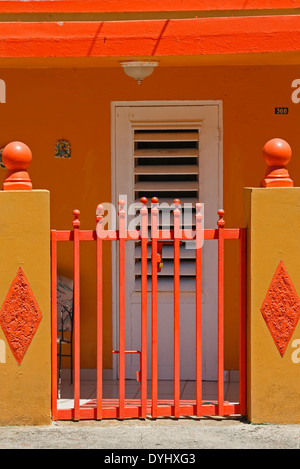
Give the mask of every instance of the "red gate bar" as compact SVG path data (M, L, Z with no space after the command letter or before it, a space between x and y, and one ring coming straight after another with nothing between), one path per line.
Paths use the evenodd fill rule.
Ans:
M125 414L125 238L126 234L125 229L125 218L126 214L124 209L125 203L122 199L119 203L120 208L119 213L119 418L124 420Z
M218 412L221 417L224 413L224 228L225 222L223 217L224 213L224 210L218 210L219 219L217 223L218 225L218 408Z
M239 255L240 265L240 270L239 274L240 282L240 305L239 328L239 389L240 411L241 415L246 415L246 293L247 289L246 280L246 268L247 250L246 236L247 232L245 228L240 230L240 251Z
M198 203L195 205L196 209L195 221L196 219L196 410L197 408L196 414L199 418L202 414L202 223L201 204Z
M147 212L145 199L143 200L141 230L125 231L125 217L124 202L120 201L119 230L102 230L102 210L98 207L96 230L80 230L79 211L74 211L73 230L51 231L52 311L52 419L64 419L139 418L151 414L154 418L162 416L205 416L238 414L245 415L246 409L246 342L245 338L246 320L246 229L228 229L224 227L223 210L218 211L218 228L202 230L200 208L200 204L196 204L196 230L192 237L188 230L181 230L179 224L180 212L179 208L180 200L176 201L174 213L174 230L158 230L158 199L153 197L151 212L152 314L152 400L147 400L147 357L146 353L147 339L147 293L145 259L147 255L146 246L146 224ZM180 401L180 331L179 288L180 274L179 270L180 254L179 249L180 241L196 239L196 247L202 244L202 240L217 240L218 245L218 403L209 403L202 400L202 352L201 329L201 248L196 250L196 379L197 383L196 400ZM73 241L74 271L74 379L74 409L57 409L57 313L56 308L57 260L57 245L59 241ZM80 407L80 282L79 241L97 241L97 398ZM119 354L119 399L103 399L102 392L102 331L102 302L103 298L102 283L102 241L117 241L119 245L119 351L112 351ZM174 243L174 396L173 400L158 399L157 392L157 278L158 242ZM230 404L224 400L224 240L240 240L240 324L239 328L240 354L239 362L240 384L240 403ZM140 240L142 244L142 254L141 351L125 351L125 241ZM140 371L136 374L141 381L141 399L125 399L125 353L138 353L140 357Z
M146 206L147 202L147 198L142 198L141 201L143 205L140 212L141 218L141 418L146 418L147 414L147 253L148 231L148 210Z
M118 403L118 399L103 399L103 419L119 419ZM83 420L96 420L97 410L95 401L91 400L89 403L83 404L80 408L80 419ZM158 407L158 417L174 417L174 408L173 401L160 399ZM140 408L137 404L137 399L126 399L125 415L124 418L140 418ZM196 406L193 400L181 400L180 411L180 416L185 417L196 416ZM227 416L240 414L240 405L226 402L224 405L224 415ZM202 416L218 416L218 405L204 403ZM73 420L74 416L73 409L58 409L58 420ZM151 405L149 402L147 409L149 415L151 415Z
M158 400L157 391L158 391L157 386L158 386L157 379L157 348L158 344L157 339L157 257L158 255L157 250L158 228L158 215L159 211L157 207L158 202L158 198L153 197L151 201L152 202L151 215L151 237L152 251L151 255L152 269L152 417L157 419L157 398Z
M52 379L51 386L52 414L52 418L55 422L57 419L57 238L55 230L51 230L51 329L51 348L52 352L51 361L51 375Z
M224 240L239 240L240 232L244 228L226 228L224 231ZM80 241L96 241L96 230L80 230L79 235ZM73 241L73 230L55 230L57 234L57 241ZM103 230L103 241L119 241L119 230ZM174 238L174 230L158 230L158 241L172 241ZM218 229L204 229L204 240L218 240ZM141 238L138 230L126 230L125 241L140 240ZM190 230L182 230L181 233L182 236L181 241L191 241L193 238L187 234Z
M73 214L75 218L73 222L73 248L74 270L74 421L80 420L80 255L79 232L80 224L79 217L80 213L79 210L74 210Z
M174 200L175 208L173 212L174 218L174 418L180 418L180 242L181 238L180 227L180 212L179 208L180 202L179 198Z
M102 235L103 225L102 227L103 219L103 206L99 205L97 208L97 212L96 219L97 223L96 228L97 235L96 240L96 260L97 282L97 343L96 347L97 353L97 420L102 420L102 403L103 385L102 381L103 377L103 353L102 349L103 341L103 285L102 256Z

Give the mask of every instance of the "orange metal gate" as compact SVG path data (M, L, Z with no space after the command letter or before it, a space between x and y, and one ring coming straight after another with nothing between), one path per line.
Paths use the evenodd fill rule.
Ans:
M116 418L120 419L171 416L177 418L183 416L207 416L246 415L246 344L245 337L246 321L246 228L225 229L224 210L218 210L217 229L202 229L201 204L196 204L195 229L183 230L180 224L180 200L174 200L174 227L171 231L158 229L158 199L154 197L151 201L151 238L148 240L148 216L147 199L142 197L141 221L140 230L126 231L124 201L119 201L119 230L103 230L103 211L100 205L97 209L97 224L95 230L80 230L79 211L74 209L73 229L61 231L51 230L52 271L52 420L64 419L71 420ZM69 409L58 409L57 403L57 244L60 240L73 242L74 278L74 398ZM97 397L80 406L80 244L84 241L96 242L97 273ZM216 402L205 402L202 397L202 342L201 289L202 242L217 239L218 259L218 334L218 396ZM158 242L171 242L174 247L174 367L173 400L158 400L157 353L157 277L159 257ZM103 299L102 280L102 248L103 242L117 241L119 246L119 350L112 351L119 354L119 395L117 399L103 399L103 364L102 355L103 351L102 304ZM196 244L196 322L195 326L196 342L196 391L195 400L181 401L180 392L180 241L194 240ZM224 244L225 240L237 240L239 244L240 313L239 318L239 403L227 403L224 398ZM139 240L141 244L142 283L141 290L141 351L125 351L125 243ZM140 399L125 399L125 353L138 353L140 357ZM152 367L151 371L152 385L151 400L147 396L147 247L150 243L151 249L152 280L151 299L151 307Z

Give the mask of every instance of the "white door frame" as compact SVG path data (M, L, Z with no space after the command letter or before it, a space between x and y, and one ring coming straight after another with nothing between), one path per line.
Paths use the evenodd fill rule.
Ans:
M116 199L116 150L115 127L116 107L168 106L207 106L211 105L218 106L218 114L219 120L218 124L219 130L218 161L218 167L219 171L218 178L218 199L219 207L223 209L223 104L222 100L158 100L153 101L115 101L111 102L111 201L117 211L118 203ZM118 345L118 335L117 324L118 313L117 309L118 301L118 289L116 280L117 276L117 251L116 245L111 248L112 262L112 341L113 351ZM113 356L113 379L116 379L118 375L118 369L116 365L115 354Z

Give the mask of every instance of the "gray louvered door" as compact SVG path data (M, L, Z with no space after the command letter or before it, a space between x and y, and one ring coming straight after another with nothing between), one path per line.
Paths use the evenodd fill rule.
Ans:
M171 105L139 106L135 102L133 106L115 106L115 172L114 195L116 202L120 196L126 199L129 212L127 223L138 224L139 202L141 197L147 197L149 209L153 195L158 197L160 206L159 223L160 228L173 228L172 203L175 198L179 198L183 207L181 223L183 227L194 227L194 204L199 201L205 204L204 219L205 227L214 227L216 223L216 212L220 205L220 178L219 105ZM182 243L180 255L181 323L181 379L195 379L195 251L192 243ZM158 276L158 371L160 379L172 379L173 375L173 247L167 244L163 249L163 267ZM203 353L204 358L203 372L206 379L214 379L216 375L216 294L211 294L216 278L216 256L212 247L204 245L203 252ZM129 242L126 247L126 349L140 349L140 306L141 272L140 249L139 243ZM151 251L149 246L148 255L148 289L149 293L148 326L148 366L151 371ZM135 378L136 372L139 368L137 356L127 356L126 361L126 378ZM114 337L117 342L117 321L115 321ZM117 278L117 264L114 272Z

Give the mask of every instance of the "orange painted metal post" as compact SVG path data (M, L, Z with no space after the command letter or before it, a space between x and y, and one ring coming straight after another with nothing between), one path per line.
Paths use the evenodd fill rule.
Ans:
M141 201L143 205L141 209L141 280L141 417L146 419L147 413L147 252L148 230L148 210L146 206L147 202L147 198L143 197Z
M196 213L195 217L196 221L196 415L201 417L202 409L202 244L203 240L202 231L202 223L201 204L197 203L196 206Z
M73 233L74 237L73 244L74 273L74 420L80 420L80 240L79 235L80 223L79 219L80 211L75 209L73 212L74 217L73 224Z
M179 198L174 200L175 208L173 212L174 218L174 418L180 418L180 243L181 239L180 222L180 209L179 211L180 202Z
M217 223L218 225L218 415L224 415L224 230L225 222L223 217L224 215L224 210L220 209L222 210L218 210L219 219Z
M51 229L51 326L52 330L51 335L51 358L52 394L51 401L52 399L52 418L55 422L57 419L57 250L56 231Z
M97 281L97 411L96 416L98 420L102 419L102 408L103 380L103 353L102 349L103 345L103 282L102 259L102 251L103 209L103 205L98 205L96 219L97 223L96 230L96 259Z
M246 415L246 293L247 289L246 280L246 259L247 247L246 238L247 232L245 228L241 228L240 231L240 271L239 275L240 281L240 307L239 330L239 390L240 412L242 416Z
M151 254L152 272L152 297L151 301L152 305L152 417L157 419L157 406L158 390L157 367L157 349L158 345L157 338L157 251L158 229L158 215L159 211L157 206L158 204L158 197L153 197L151 201L152 202L151 213L151 238L152 250Z
M119 202L119 276L119 419L124 419L125 413L125 241L126 237L125 226L125 218L126 214L124 209L125 205L125 201L121 200Z

